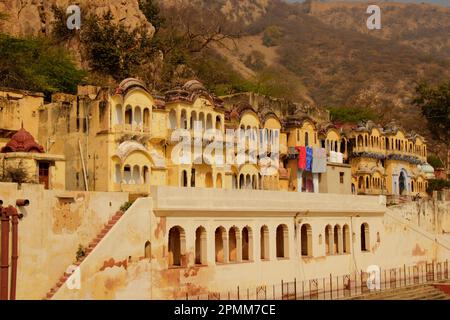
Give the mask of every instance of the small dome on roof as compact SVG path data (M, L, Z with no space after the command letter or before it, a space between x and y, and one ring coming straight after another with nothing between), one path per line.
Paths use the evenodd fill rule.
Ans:
M187 91L205 90L207 90L206 89L202 83L200 81L196 80L190 80L184 84L182 88Z
M435 170L434 169L430 164L426 163L426 164L420 166L421 169L424 173L429 174L434 174Z
M117 92L118 94L123 93L130 89L134 87L139 87L147 91L148 91L144 82L138 79L132 78L127 78L121 82L116 90L116 94Z
M27 152L44 153L44 149L41 145L37 144L33 136L27 131L22 127L19 131L12 136L11 139L1 150L2 153L23 152Z

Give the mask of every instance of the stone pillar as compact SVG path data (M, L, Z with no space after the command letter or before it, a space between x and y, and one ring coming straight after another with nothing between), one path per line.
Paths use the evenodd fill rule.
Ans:
M297 171L297 186L298 190L297 190L298 192L302 192L302 183L303 171L299 169Z
M223 263L229 263L229 246L228 233L225 229L225 231L222 236L223 244L223 255L224 255L223 259Z
M238 231L236 234L236 258L237 262L242 262L242 238L240 233Z
M313 173L313 181L314 189L314 193L319 193L319 173Z

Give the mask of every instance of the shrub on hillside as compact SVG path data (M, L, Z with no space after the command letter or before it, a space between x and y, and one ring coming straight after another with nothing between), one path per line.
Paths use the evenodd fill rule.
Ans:
M72 58L66 50L46 40L38 38L17 38L4 34L0 34L0 75L0 86L43 92L47 95L56 92L65 92L72 93L76 92L76 88L85 76L85 72L79 69Z
M361 121L366 121L371 120L376 122L380 119L377 114L372 110L368 108L362 107L331 107L329 109L332 121L334 122L351 123L357 123Z
M435 191L441 191L445 189L450 189L450 181L441 179L431 179L429 180L428 181L428 187L427 192L430 194L434 193L432 192Z

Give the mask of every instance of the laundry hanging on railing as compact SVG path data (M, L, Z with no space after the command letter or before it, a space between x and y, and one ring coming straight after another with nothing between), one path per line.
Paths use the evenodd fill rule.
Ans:
M339 163L341 164L343 163L343 159L344 155L342 153L334 151L330 151L329 162L335 163Z
M313 148L313 157L312 172L315 173L326 173L327 169L327 157L326 150L323 148Z
M325 173L327 168L327 154L325 148L310 147L298 146L294 148L298 151L298 170L308 171L314 173Z
M296 147L296 149L299 153L298 162L298 168L301 170L305 170L306 168L306 155L307 157L306 151L306 147L300 146L301 147Z
M306 171L312 171L313 155L313 149L310 147L306 147Z

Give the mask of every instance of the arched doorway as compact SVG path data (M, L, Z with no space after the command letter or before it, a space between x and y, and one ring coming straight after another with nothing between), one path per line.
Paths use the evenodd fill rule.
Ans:
M404 172L402 171L400 172L399 181L399 194L402 195L403 195L406 190L406 177Z
M181 227L177 226L169 230L168 248L169 256L169 266L182 266L182 256L184 255L185 247L185 235L184 231Z

